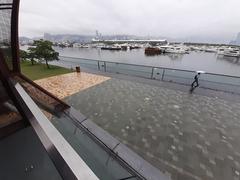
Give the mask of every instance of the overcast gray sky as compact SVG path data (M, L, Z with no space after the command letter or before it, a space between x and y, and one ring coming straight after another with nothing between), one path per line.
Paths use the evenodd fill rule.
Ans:
M235 38L237 33L240 32L240 0L21 0L20 13L20 35L29 37L42 36L44 32L55 34L95 34L95 30L99 30L103 34L119 34L142 35L150 35L174 38L192 39L213 41L226 42Z

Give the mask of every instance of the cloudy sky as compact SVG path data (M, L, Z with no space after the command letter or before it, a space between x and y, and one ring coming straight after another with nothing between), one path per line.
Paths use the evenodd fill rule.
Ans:
M235 38L237 33L240 32L240 0L21 0L20 9L20 35L29 37L42 36L44 32L55 34L82 34L93 35L97 29L103 34L125 34L151 36L158 36L181 39L187 40L206 41L227 42Z

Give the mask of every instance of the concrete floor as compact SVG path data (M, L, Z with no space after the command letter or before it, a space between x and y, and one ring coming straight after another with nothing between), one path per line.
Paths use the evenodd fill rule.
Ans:
M148 161L163 171L164 170L169 172L174 180L202 179L206 180L211 179L224 180L229 179L239 179L240 171L240 142L239 138L240 132L240 101L230 101L214 95L208 96L196 94L190 94L186 91L181 91L159 86L155 86L143 83L136 82L112 78L102 83L79 92L65 99L71 105L88 117L101 127L120 140Z
M0 179L3 180L42 180L46 179L51 180L60 180L62 179L59 174L41 143L40 141L31 127L28 127L17 132L5 138L0 141Z

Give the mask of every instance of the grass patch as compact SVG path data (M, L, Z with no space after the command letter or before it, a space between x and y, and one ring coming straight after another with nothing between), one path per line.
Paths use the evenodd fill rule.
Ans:
M32 63L28 61L24 61L22 62L21 63L21 70L23 74L32 80L35 80L45 78L62 74L64 74L72 72L71 70L61 67L52 65L50 65L50 69L49 70L45 64L43 64L37 63L33 65L30 64Z

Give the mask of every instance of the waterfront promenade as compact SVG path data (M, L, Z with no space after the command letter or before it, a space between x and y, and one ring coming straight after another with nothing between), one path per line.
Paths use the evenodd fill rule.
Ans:
M115 75L111 77L81 72L81 74L73 73L36 81L39 84L67 102L92 120L115 137L128 146L145 159L163 171L167 171L172 175L172 179L180 179L184 180L191 179L216 179L220 180L231 179L239 179L240 171L240 143L239 139L240 131L240 105L239 96L201 89L192 94L189 94L188 87L138 78L126 78L120 75Z

